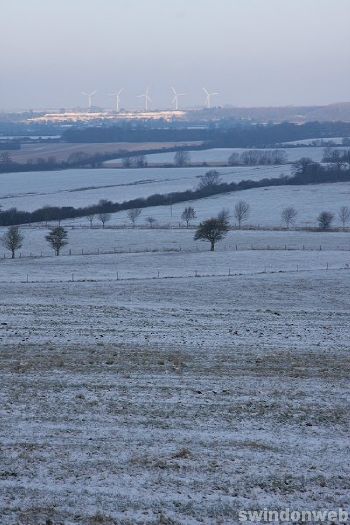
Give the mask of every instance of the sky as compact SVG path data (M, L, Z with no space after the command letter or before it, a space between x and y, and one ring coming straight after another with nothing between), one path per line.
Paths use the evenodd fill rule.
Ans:
M121 88L125 88L121 102L126 109L139 109L143 102L137 97L149 86L153 109L166 108L171 106L171 86L186 94L180 101L184 107L204 105L203 87L221 93L214 99L217 105L251 106L316 105L350 100L350 0L1 0L0 61L1 65L0 110L52 108L65 108L87 105L81 91L97 91L94 103L102 107L111 107L113 100L108 94Z

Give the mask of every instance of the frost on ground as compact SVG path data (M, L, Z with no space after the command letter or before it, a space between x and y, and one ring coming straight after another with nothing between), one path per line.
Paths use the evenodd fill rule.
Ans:
M1 525L39 525L47 523L71 525L126 524L238 524L238 511L258 508L325 509L348 508L349 480L349 344L350 272L342 271L162 280L111 282L0 284L1 401L0 486L2 494Z

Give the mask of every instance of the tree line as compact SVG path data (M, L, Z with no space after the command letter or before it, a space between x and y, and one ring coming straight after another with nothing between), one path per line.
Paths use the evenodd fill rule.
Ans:
M323 154L322 162L326 163L335 164L340 170L347 165L350 165L350 149L345 149L328 147L324 149Z
M350 123L344 122L310 122L300 125L286 122L279 124L259 124L236 121L228 121L224 119L212 125L200 126L189 126L167 123L162 128L158 122L154 128L149 124L143 123L128 125L124 124L108 126L74 127L67 129L62 136L62 141L77 143L118 142L169 142L202 141L210 143L210 147L267 147L284 142L329 137L348 137L350 133Z
M269 165L279 165L286 164L288 159L285 151L280 149L274 149L270 150L266 149L267 150L248 150L244 151L240 154L234 151L230 156L228 160L228 165L233 166L246 166Z

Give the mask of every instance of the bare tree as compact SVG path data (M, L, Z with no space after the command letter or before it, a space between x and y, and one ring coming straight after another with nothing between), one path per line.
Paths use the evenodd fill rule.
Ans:
M240 157L239 153L235 152L234 152L229 156L228 161L228 165L231 166L239 166L240 164Z
M61 248L68 244L68 233L63 227L59 226L58 227L52 228L49 234L45 237L47 241L53 249L55 253L56 256L59 256Z
M344 229L350 220L350 208L346 206L342 206L339 210L338 215L340 221Z
M196 217L196 213L193 207L190 206L185 208L181 216L181 219L186 222L186 227L188 228L191 221L192 219L193 221Z
M121 163L123 168L131 168L132 166L132 158L131 160L130 156L125 156L124 158L123 156Z
M200 181L198 187L199 191L200 190L212 188L221 184L221 180L219 172L215 170L211 170L204 174L204 175L200 176Z
M102 224L102 228L104 229L105 225L111 218L111 214L107 212L101 212L98 214L98 218Z
M87 217L89 221L90 225L90 228L94 227L93 226L93 222L95 218L95 214L89 214Z
M181 167L186 166L190 163L190 155L188 151L180 150L176 152L174 158L174 162L177 167Z
M222 221L229 221L230 215L229 209L225 208L224 208L219 212L218 217L218 219Z
M238 223L239 230L241 227L243 222L244 222L248 219L250 212L250 206L246 201L242 200L241 200L235 205L234 212L234 216Z
M334 215L332 212L324 211L319 214L319 215L317 219L319 226L320 229L324 230L328 230L331 226L332 223L334 219Z
M140 154L134 158L134 163L137 168L142 168L147 167L147 159L145 155L144 154Z
M142 209L140 208L134 208L127 211L127 215L129 219L133 226L134 228L138 218L141 214L142 213Z
M2 243L6 249L10 250L12 259L14 259L16 251L22 247L23 240L24 238L21 234L18 226L10 226L5 233L2 238Z
M218 218L211 218L201 223L195 233L194 240L205 240L209 241L211 246L210 250L214 251L216 243L224 238L229 230L229 226L228 221Z
M0 164L5 165L5 166L10 164L13 162L12 159L11 154L7 151L5 151L0 153Z
M284 223L287 228L288 228L295 223L296 219L298 213L294 207L288 207L284 209L283 208L281 215L282 222Z
M152 227L153 229L153 225L156 221L156 219L154 217L150 216L146 218L146 223L147 221L151 229Z

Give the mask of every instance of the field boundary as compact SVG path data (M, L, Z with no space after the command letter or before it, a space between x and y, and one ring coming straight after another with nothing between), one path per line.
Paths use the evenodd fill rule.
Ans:
M133 281L146 281L178 279L225 278L229 279L232 277L247 277L259 275L287 274L308 273L319 271L331 272L336 271L350 271L350 265L340 266L332 266L327 263L321 267L307 268L303 268L297 263L294 269L270 268L266 267L262 270L250 272L233 271L229 268L226 273L202 273L196 270L186 275L174 275L164 274L163 276L159 270L155 275L145 276L127 276L123 277L122 271L118 270L115 278L98 279L84 278L77 277L77 273L71 273L67 279L53 279L47 280L31 279L28 273L26 279L18 280L0 280L0 284L36 284L83 283L87 282L94 283L122 282Z

